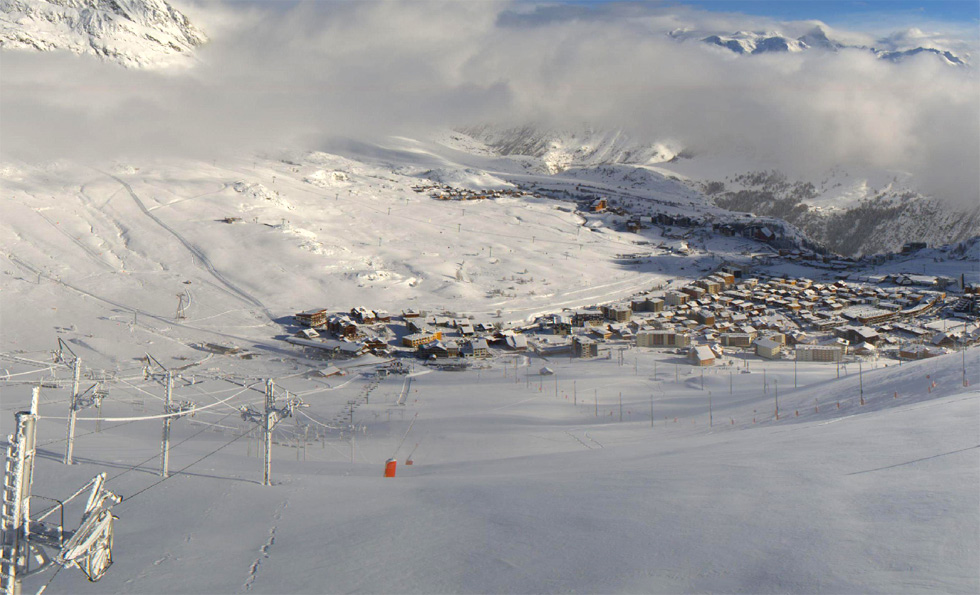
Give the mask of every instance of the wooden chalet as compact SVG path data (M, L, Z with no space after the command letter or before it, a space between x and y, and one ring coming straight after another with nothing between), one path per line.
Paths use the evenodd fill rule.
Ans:
M294 317L298 323L304 326L315 328L326 324L328 315L326 309L314 309L295 314Z

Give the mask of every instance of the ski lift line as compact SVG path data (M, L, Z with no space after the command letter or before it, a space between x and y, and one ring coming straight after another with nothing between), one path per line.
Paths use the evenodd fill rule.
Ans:
M118 368L113 372L119 374L123 373L127 373L131 371L138 371L142 372L145 366L139 365L140 366L135 366L124 368ZM137 377L133 379L138 379Z
M62 507L88 489L92 486L94 480L87 483L81 488L67 498L61 501L56 505L53 506L32 520L37 521L42 521L56 509Z
M229 377L223 376L215 376L211 379L228 382L237 386L246 388L246 389L254 391L264 395L265 393L264 389L255 388L255 386L260 384L264 385L266 380L257 380L247 385L242 381L238 381Z
M42 372L51 372L53 375L53 366L50 366L47 368L11 374L7 371L0 380L6 381L11 378L25 375L34 374Z
M234 394L223 400L201 407L194 408L186 411L167 414L161 414L152 416L148 416L124 418L91 418L87 417L83 418L76 418L76 421L96 421L100 419L104 422L130 422L171 418L194 414L199 411L203 411L225 403L243 393L251 387L246 388ZM63 421L69 419L65 417L49 416L38 416L38 419L60 420Z
M254 387L258 384L264 384L266 380L261 380L247 386L226 378L221 378L221 379L246 388L247 389L252 390L261 394L265 395L264 389L258 389ZM300 398L300 395L276 384L274 391L276 389L285 393L286 398L291 397L289 396ZM289 378L297 375L291 375L282 378ZM272 380L278 380L277 378Z
M47 379L43 380L24 380L13 382L5 383L6 386L24 386L24 385L37 387L39 383L51 383L56 382L59 384L66 384L72 381L70 379L62 380Z
M343 451L339 448L329 442L324 438L324 443L332 449L339 453L343 458L344 461L348 458L349 454Z
M111 377L106 380L113 381L136 381L143 380L146 378L141 374L138 376L133 376L121 378L117 377Z
M45 583L42 587L38 590L37 595L42 595L46 589L60 572L64 567L60 565L56 565L57 567L50 578Z
M68 439L66 438L60 438L43 443L37 446L41 447L64 442ZM131 423L135 423L135 421L130 421L118 424L102 429L106 431L125 426ZM82 434L76 434L75 439L76 439L93 434L100 433L95 430L93 430ZM64 419L68 418L59 418Z
M302 398L307 396L312 395L318 394L324 392L328 392L340 389L357 380L357 378L355 377L344 383L334 387L325 387L302 392L303 393L295 393L295 396Z
M188 385L180 388L185 389L191 388L194 391L188 396L199 397L218 397L219 395L234 391L238 389L247 389L248 387L241 385L237 385L234 388L224 389L213 391L204 391L192 385ZM237 394L241 394L245 390L238 390ZM264 402L261 400L257 400L256 403Z
M199 396L213 396L218 394L235 390L234 388L228 389L224 389L215 391L205 392L197 388L193 385L189 385L183 388L193 387ZM264 391L259 391L253 388L255 384L247 386L242 384L234 383L237 387L248 388L264 395ZM252 402L244 404L259 405L263 403L264 399ZM257 384L263 381L256 381ZM239 394L244 391L239 391ZM235 408L236 412L239 409Z
M395 457L407 438L415 423L418 417L418 413L416 413L412 420L401 441L395 450L390 458L395 458Z
M119 381L132 388L153 398L161 401L165 400L163 398L153 394L146 390L136 385L130 383L124 380Z
M159 458L159 454L156 454L151 457L134 465L123 471L107 479L106 483L120 477L125 474L140 468L144 465ZM176 448L188 441L195 438L209 429L209 427L205 427L197 432L170 446L169 451L170 453ZM225 416L218 420L220 422L233 414L226 414Z
M223 413L219 411L203 411L199 412L202 416L205 415L225 416L229 415L236 414L240 415L241 411L239 409L229 405L228 407L234 411L232 411ZM198 421L190 420L196 423L212 423L205 421Z
M57 362L44 362L20 357L7 354L0 354L0 358L6 359L17 362L40 366L46 369L54 367L61 367L67 369L71 369L71 366Z
M188 385L181 388L193 388L199 396L212 396L233 391L237 389L233 388L229 388L206 392L198 388L194 385ZM243 385L235 385L239 387L243 387Z
M304 417L305 417L316 424L327 429L333 429L331 430L339 429L335 426L331 426L323 423L315 419L304 412L298 409L295 411Z
M50 401L40 401L40 405L49 405L69 402L71 398L67 398ZM25 408L21 405L14 405L7 407L0 407L0 410L5 411L15 411L22 410ZM28 384L34 384L33 382Z
M199 463L245 437L249 435L247 432L239 435L226 443L175 472L151 484L129 496L125 497L117 506L129 502L136 497L153 488L167 480L179 475L191 467Z
M211 429L226 430L237 431L239 428L223 425L222 426L220 422L225 418L222 418L215 422L211 422L195 420L188 420L189 425L197 425L202 426L206 429ZM231 414L226 414L226 417Z

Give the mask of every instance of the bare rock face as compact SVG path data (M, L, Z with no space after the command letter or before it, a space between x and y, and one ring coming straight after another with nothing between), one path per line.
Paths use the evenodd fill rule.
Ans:
M187 66L194 64L194 50L208 41L205 34L192 24L186 16L164 0L0 0L0 50L51 51L68 51L78 54L91 54L130 68L161 68Z

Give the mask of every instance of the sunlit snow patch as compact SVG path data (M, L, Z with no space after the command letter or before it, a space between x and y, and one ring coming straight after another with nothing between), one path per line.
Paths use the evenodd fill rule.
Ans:
M270 190L260 183L248 183L240 181L233 185L234 190L248 197L258 201L269 201L274 205L291 211L293 208L287 201L283 199L275 192Z

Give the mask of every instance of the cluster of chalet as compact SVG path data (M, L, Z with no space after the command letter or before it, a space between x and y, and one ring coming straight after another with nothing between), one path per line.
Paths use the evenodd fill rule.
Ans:
M627 302L571 311L541 319L540 324L556 337L572 335L586 337L595 342L622 340L643 347L683 350L693 365L713 365L727 350L751 350L760 357L770 359L789 357L804 361L839 361L848 354L875 355L880 349L891 349L904 358L918 358L941 354L946 347L980 341L980 331L952 335L922 328L915 321L932 315L945 305L946 293L904 286L888 287L839 281L832 283L816 283L807 279L742 279L740 269L724 269L679 289L641 294ZM559 338L538 338L536 347L543 353L554 353L573 348Z
M354 357L368 353L379 355L389 355L390 351L388 343L390 334L385 326L392 321L391 315L384 310L371 310L361 307L356 307L345 313L331 313L324 309L315 309L297 313L294 318L303 327L292 337L286 340L296 344L313 347L330 352L336 356Z
M459 188L448 185L417 185L412 187L415 192L420 193L429 192L431 197L440 200L455 200L459 201L476 200L482 200L505 197L535 196L531 192L514 189L475 190L464 188Z
M386 312L358 307L344 313L331 313L322 308L298 313L293 316L301 328L292 336L285 339L291 343L323 350L336 357L355 356L370 353L381 356L388 356L395 352L411 352L426 359L474 357L483 358L491 356L490 346L494 345L516 351L522 351L528 348L526 337L513 331L503 331L493 325L445 315L430 315L420 310L406 309L398 316L393 317Z
M427 360L491 357L493 350L520 352L528 349L545 356L597 357L602 346L630 344L648 348L672 349L686 355L692 365L710 366L734 352L749 352L766 359L794 358L800 361L840 362L845 355L872 356L884 350L907 360L939 355L950 349L980 342L980 327L967 332L958 318L949 332L938 332L922 325L947 306L953 311L964 298L971 304L980 297L980 286L967 288L963 295L947 301L946 293L916 285L879 285L877 278L862 282L817 283L803 278L743 278L744 269L726 268L680 288L640 293L628 301L546 315L528 326L509 328L450 315L434 315L408 308L395 318L386 312L359 307L335 314L319 308L294 315L302 328L287 341L330 351L334 356L354 356L369 352L379 355L409 352ZM964 320L976 320L976 316L956 313Z
M426 315L423 311L407 310L402 314L408 334L401 338L402 347L413 349L420 358L431 359L469 357L482 358L490 356L490 348L486 337L495 331L493 326L483 323L475 323L468 319L437 315Z

